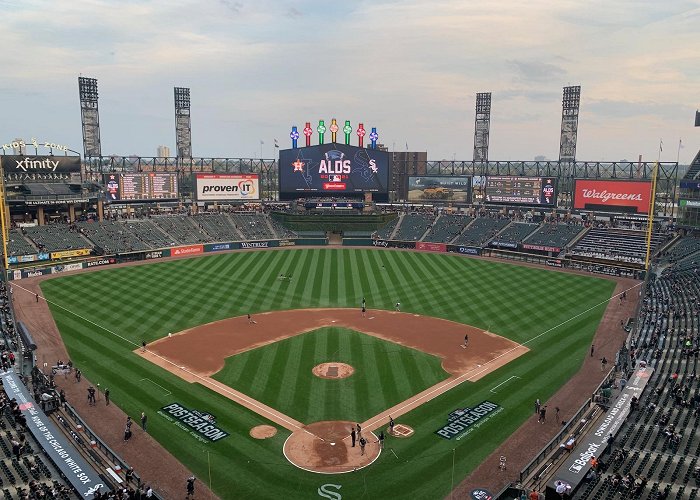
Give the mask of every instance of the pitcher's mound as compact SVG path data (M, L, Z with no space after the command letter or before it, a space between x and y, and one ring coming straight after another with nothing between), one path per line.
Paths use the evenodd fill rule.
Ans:
M350 472L370 465L379 455L381 451L377 442L377 437L371 432L362 432L367 442L363 455L358 440L353 448L350 434L356 423L345 421L323 421L310 424L292 433L285 442L283 449L284 455L291 463L304 470L320 473L341 473Z
M340 379L350 377L354 372L354 368L350 365L338 362L327 362L315 366L312 371L315 376L328 379Z
M265 439L273 437L277 433L277 429L275 427L268 425L260 425L252 428L249 432L250 436L256 439Z

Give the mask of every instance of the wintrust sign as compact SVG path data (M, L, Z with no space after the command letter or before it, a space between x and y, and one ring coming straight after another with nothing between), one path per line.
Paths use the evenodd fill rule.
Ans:
M645 181L601 180L576 179L574 189L574 209L604 210L622 212L628 212L644 214L648 213L651 197L651 182Z

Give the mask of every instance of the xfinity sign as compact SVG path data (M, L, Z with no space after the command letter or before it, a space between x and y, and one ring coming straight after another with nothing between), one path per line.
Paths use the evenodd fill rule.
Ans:
M13 174L23 174L27 173L44 175L62 173L80 173L80 157L76 156L53 156L39 155L33 156L1 155L0 159L3 168L6 175Z
M259 191L259 179L257 174L195 174L195 194L197 201L209 201L211 202L259 200L260 196Z

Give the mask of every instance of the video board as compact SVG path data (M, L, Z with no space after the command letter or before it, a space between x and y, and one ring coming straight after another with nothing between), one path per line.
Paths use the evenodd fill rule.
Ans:
M116 173L104 175L104 183L107 190L107 202L119 202L169 200L178 199L178 183L177 174L173 173L151 172L153 173Z
M530 177L508 176L487 176L483 186L484 192L484 199L486 203L517 205L537 205L551 207L556 206L557 198L557 179L553 177Z
M469 203L470 199L471 178L468 176L408 176L408 182L407 199L411 202L444 202Z
M195 199L199 201L235 201L260 200L259 181L258 174L219 174L197 173L195 176Z
M368 192L387 195L388 191L389 165L389 153L374 149L368 149L337 143L320 145L280 151L279 164L280 199L292 199L307 196L338 196Z
M575 179L574 184L574 209L585 210L598 210L602 211L647 214L650 208L652 181L621 180L609 179L605 180Z

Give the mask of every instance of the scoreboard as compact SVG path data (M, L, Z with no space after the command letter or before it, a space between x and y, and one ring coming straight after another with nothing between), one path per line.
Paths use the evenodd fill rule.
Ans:
M556 206L557 195L556 182L556 177L529 177L507 176L487 176L484 186L484 198L486 203L524 205L538 205L551 207Z
M112 202L123 201L121 202L138 201L163 200L178 199L178 183L177 174L173 173L151 172L153 173L137 173L105 174L104 181L107 192L107 200Z

